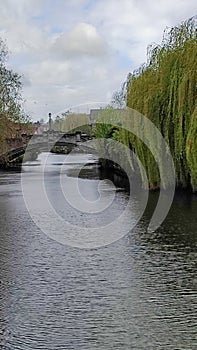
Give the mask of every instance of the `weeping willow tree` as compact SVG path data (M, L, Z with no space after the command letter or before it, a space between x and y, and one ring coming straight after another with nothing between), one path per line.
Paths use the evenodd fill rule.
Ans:
M165 30L161 45L152 45L148 47L148 54L147 63L142 66L131 74L127 86L127 106L141 113L151 120L159 129L169 146L175 165L177 186L185 187L192 186L193 190L197 191L197 93L197 81L196 77L197 65L197 31L196 22L197 18L193 17L179 26L174 28ZM153 156L147 147L131 133L125 130L116 131L115 137L131 147L134 151L144 167L149 181L150 188L158 187L160 183L160 175Z
M197 190L197 145L196 141L197 127L197 81L196 77L197 63L197 40L196 17L194 17L179 26L165 31L161 45L153 46L148 47L148 58L147 65L134 72L128 84L127 106L137 110L150 119L159 129L169 145L174 160L177 179L177 185L186 186L192 185L193 189ZM159 174L154 172L154 161L151 154L139 140L136 146L136 152L143 162L151 183L160 183Z

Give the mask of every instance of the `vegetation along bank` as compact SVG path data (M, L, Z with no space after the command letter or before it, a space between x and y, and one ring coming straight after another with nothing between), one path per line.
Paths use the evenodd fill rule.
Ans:
M176 173L176 183L178 187L190 189L194 192L197 190L197 83L196 75L197 67L197 27L196 25L197 17L194 17L174 28L165 30L161 45L152 45L148 47L148 52L147 63L143 65L131 74L128 75L126 93L125 98L126 106L131 108L139 112L151 120L158 128L169 146L174 162ZM142 141L130 132L119 127L114 129L110 124L110 119L115 112L110 107L101 112L97 119L106 123L101 124L96 124L94 132L97 137L104 138L108 138L120 141L131 148L140 160L146 171L150 188L152 189L160 187L160 176L157 165L152 154ZM131 164L131 168L135 168L134 160L132 160L129 151L125 155L125 162ZM166 186L170 186L170 178Z

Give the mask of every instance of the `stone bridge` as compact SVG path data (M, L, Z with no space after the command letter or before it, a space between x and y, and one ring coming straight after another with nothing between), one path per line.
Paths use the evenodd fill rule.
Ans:
M65 133L57 131L48 131L41 134L28 135L24 134L17 138L11 138L6 140L7 144L7 152L1 155L0 164L2 167L7 166L11 166L20 160L20 162L24 155L24 161L37 158L38 154L45 151L55 151L55 147L62 147L66 148L69 153L72 150L76 147L84 151L93 153L93 149L90 144L88 145L86 141L91 140L91 137L86 134L82 134L81 132L69 133Z

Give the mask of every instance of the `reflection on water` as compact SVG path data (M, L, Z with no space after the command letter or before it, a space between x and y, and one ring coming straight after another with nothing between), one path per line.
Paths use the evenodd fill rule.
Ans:
M196 292L197 288L196 269L196 221L197 198L191 195L176 195L173 205L168 216L162 226L153 234L146 234L147 223L157 200L157 193L151 193L148 207L140 223L127 236L115 243L99 249L89 250L80 250L58 244L42 233L32 221L24 204L20 183L20 173L0 172L0 259L1 263L0 278L0 349L8 350L56 350L79 349L87 350L134 349L196 349L197 313ZM64 205L59 185L59 171L72 187L72 180L79 165L88 162L88 167L81 172L82 193L92 200L98 197L98 187L99 175L95 160L91 155L73 155L69 163L63 165L65 156L51 155L47 165L45 177L46 186L51 202L56 204L60 214L76 224L87 223L83 216ZM120 214L128 199L128 194L123 191L116 191L114 207L103 213L102 221L107 222ZM41 155L42 163L34 162L25 166L24 171L29 180L29 186L39 177L46 155ZM111 183L106 181L104 186L106 194L114 189ZM102 218L94 215L93 221L99 223Z

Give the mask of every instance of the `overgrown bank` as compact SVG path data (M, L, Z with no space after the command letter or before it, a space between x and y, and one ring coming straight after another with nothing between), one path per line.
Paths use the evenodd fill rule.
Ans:
M169 146L175 165L177 186L186 187L191 187L193 191L197 191L197 97L197 81L196 77L197 65L197 37L196 16L179 26L165 31L161 45L153 45L148 48L148 56L147 63L130 75L127 87L127 95L126 100L127 106L141 113L151 120L159 129ZM120 128L110 129L110 113L112 113L109 108L105 115L105 124L97 124L95 130L96 137L109 137L115 140L119 140L132 149L140 160L146 171L150 188L157 188L160 184L160 175L154 158L150 151L141 140L128 131ZM128 151L125 155L125 162L131 163L133 162ZM134 169L136 164L131 164ZM170 179L167 185L170 185Z

